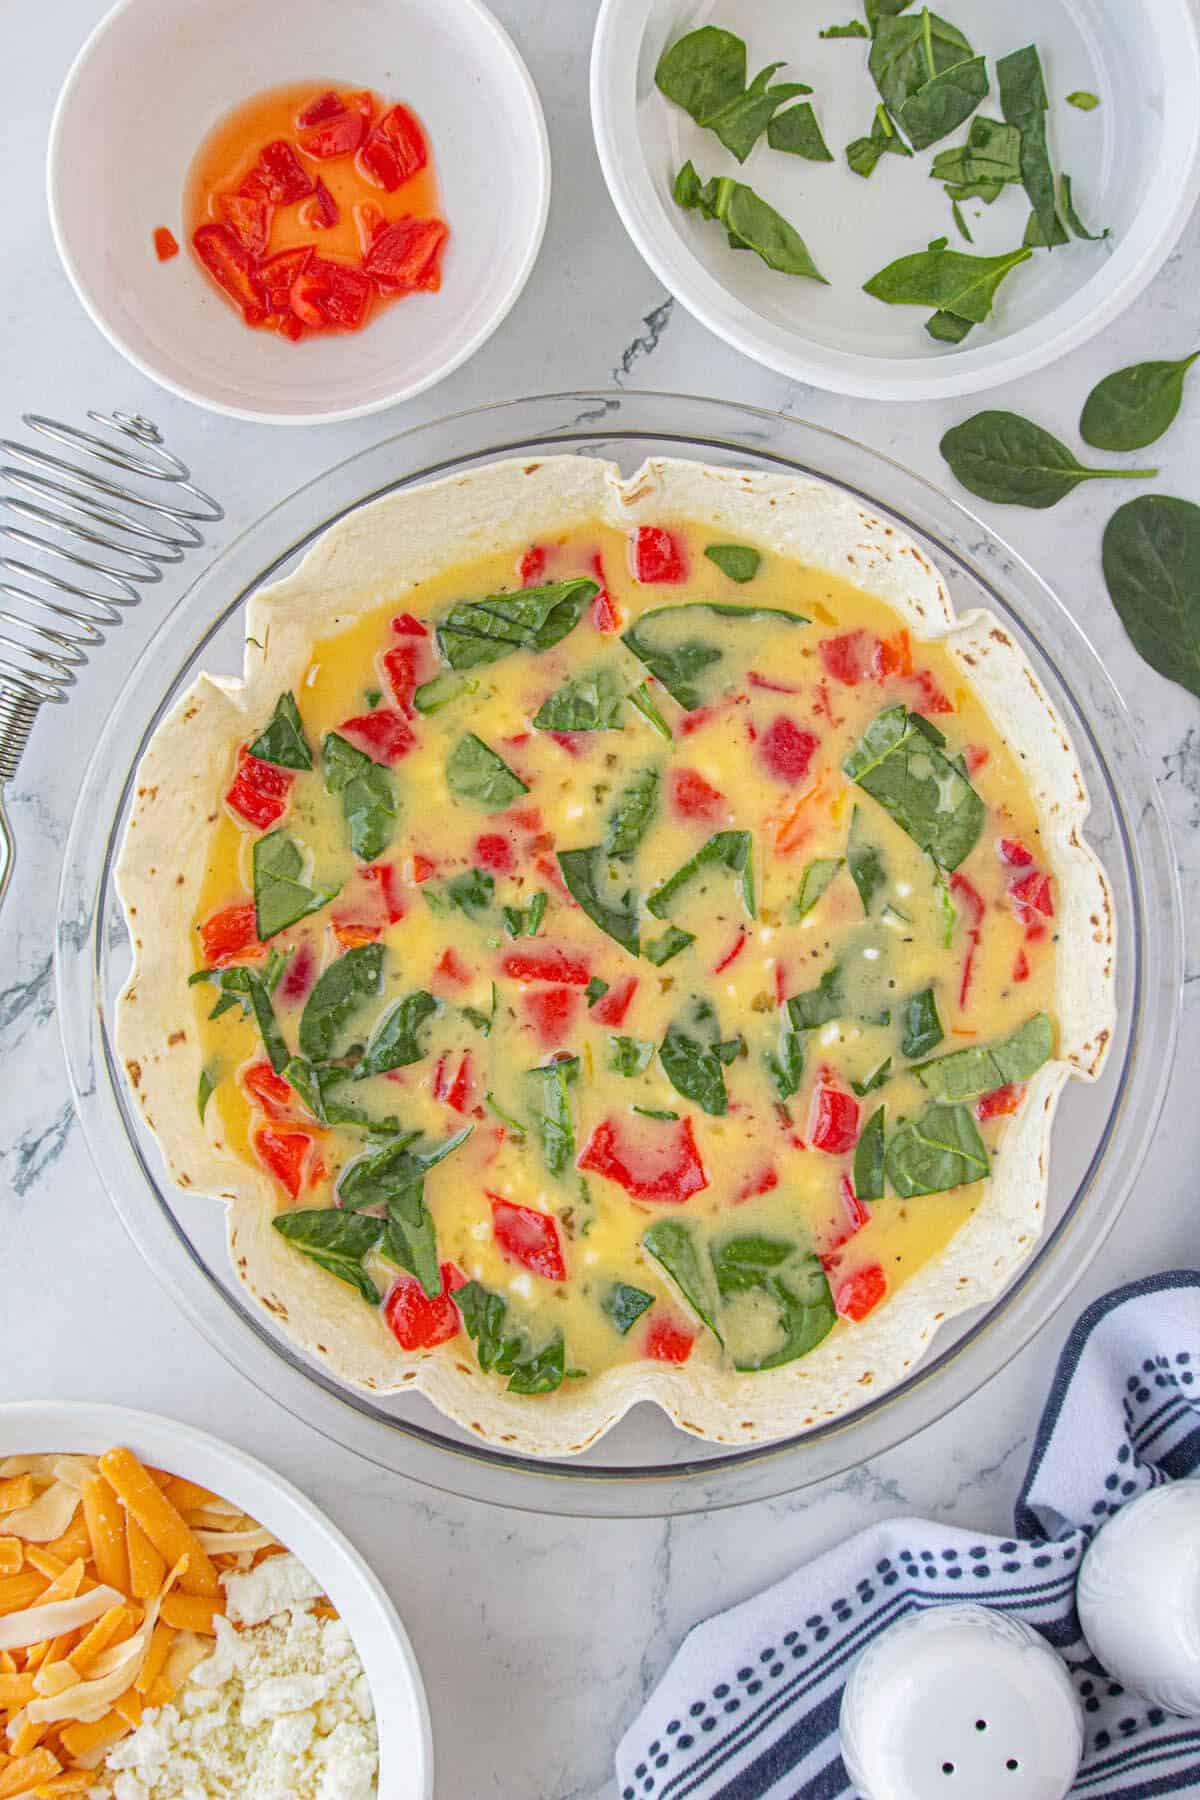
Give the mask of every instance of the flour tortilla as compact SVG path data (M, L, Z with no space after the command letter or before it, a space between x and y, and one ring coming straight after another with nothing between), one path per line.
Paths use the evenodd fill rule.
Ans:
M992 615L978 611L957 619L936 569L913 541L846 495L814 480L653 459L626 481L615 465L582 456L500 462L366 505L326 531L290 577L256 594L248 604L246 665L242 682L201 676L157 731L144 757L117 874L136 958L119 1006L118 1039L123 1065L176 1184L226 1201L229 1251L241 1282L287 1334L333 1375L378 1395L415 1388L474 1436L524 1453L561 1458L587 1449L641 1399L655 1402L684 1430L725 1445L763 1443L839 1418L898 1382L921 1360L942 1323L996 1298L1031 1253L1044 1225L1050 1131L1057 1098L1070 1075L1094 1079L1104 1059L1114 1020L1114 923L1109 884L1082 834L1090 805L1079 764L1062 723L1020 648ZM202 1061L186 979L195 965L191 926L204 872L206 838L219 813L234 749L261 725L282 690L298 686L314 639L328 636L450 566L602 520L624 530L674 517L697 522L845 578L895 608L916 639L942 639L1005 738L1021 747L1059 897L1057 978L1058 1056L1030 1080L1026 1102L1007 1128L979 1206L949 1244L864 1323L835 1332L798 1363L752 1375L695 1366L619 1366L536 1399L508 1394L500 1378L482 1374L462 1338L430 1352L405 1353L358 1295L299 1255L270 1226L278 1204L272 1181L223 1146L215 1107L201 1123L194 1100Z

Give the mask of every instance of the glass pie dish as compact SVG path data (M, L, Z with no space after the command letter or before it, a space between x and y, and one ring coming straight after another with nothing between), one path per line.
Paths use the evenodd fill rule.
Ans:
M82 785L65 857L57 933L59 1012L71 1085L91 1153L122 1222L181 1310L247 1378L308 1423L381 1466L477 1500L571 1514L631 1517L743 1504L809 1485L881 1453L969 1398L1019 1351L1066 1299L1113 1226L1140 1167L1162 1104L1177 1025L1182 966L1181 910L1168 831L1129 717L1096 652L1044 582L978 520L931 485L853 441L779 415L697 397L582 393L509 402L422 426L360 453L270 510L200 576L141 656L97 746ZM958 611L986 606L1019 638L1073 738L1093 800L1087 832L1112 881L1117 933L1117 1029L1100 1081L1067 1084L1054 1134L1045 1235L1001 1298L944 1326L926 1360L899 1384L836 1422L772 1444L732 1450L680 1433L656 1407L638 1406L584 1456L558 1462L526 1457L479 1443L414 1394L381 1398L342 1384L298 1349L240 1289L226 1254L222 1206L170 1183L157 1148L132 1105L113 1042L115 1002L130 966L129 944L112 877L140 758L155 727L200 670L229 676L241 672L246 598L287 571L334 520L395 489L468 470L494 458L570 453L614 459L627 475L653 454L823 478L910 533L940 568Z

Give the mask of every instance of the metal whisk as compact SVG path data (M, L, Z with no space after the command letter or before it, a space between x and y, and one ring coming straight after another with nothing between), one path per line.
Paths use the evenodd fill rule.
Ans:
M204 543L200 526L220 520L224 509L190 482L190 470L164 448L157 426L139 414L88 412L88 420L116 435L107 437L36 414L24 414L23 424L38 435L92 461L90 467L36 445L0 438L0 449L10 460L0 466L1 539L6 540L0 565L0 683L0 905L11 879L16 847L4 806L3 786L13 778L41 705L65 702L89 656L141 597L141 589L162 580L164 570ZM39 560L30 561L7 550L10 544ZM117 478L134 477L144 491ZM186 494L195 505L180 504Z

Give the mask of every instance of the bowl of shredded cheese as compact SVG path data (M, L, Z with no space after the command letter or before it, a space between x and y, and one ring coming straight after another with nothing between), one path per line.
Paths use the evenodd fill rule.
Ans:
M241 1794L264 1800L427 1800L433 1792L431 1730L421 1678L407 1635L383 1587L350 1544L309 1500L265 1466L219 1440L159 1416L91 1404L29 1402L0 1407L0 1800L75 1794L94 1800L161 1800Z

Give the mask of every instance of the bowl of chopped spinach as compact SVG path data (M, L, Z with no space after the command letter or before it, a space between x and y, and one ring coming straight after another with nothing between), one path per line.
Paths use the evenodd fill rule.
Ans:
M945 397L983 390L1043 366L1099 331L1143 289L1168 255L1200 193L1200 46L1190 0L1163 0L1136 10L1122 0L1013 0L1000 10L982 0L946 0L945 15L908 0L765 0L697 9L681 0L603 0L592 51L591 104L598 153L614 204L646 262L687 309L731 345L777 371L831 390L880 399Z

